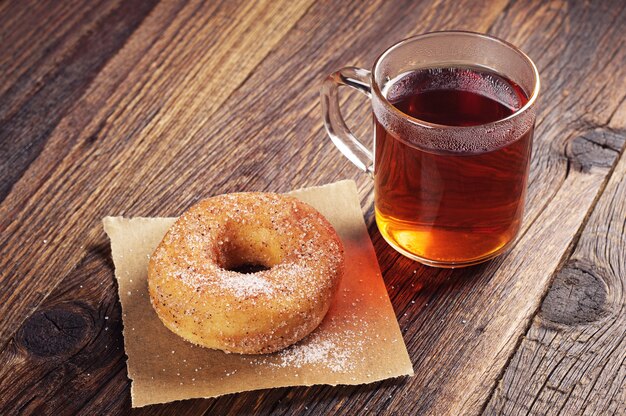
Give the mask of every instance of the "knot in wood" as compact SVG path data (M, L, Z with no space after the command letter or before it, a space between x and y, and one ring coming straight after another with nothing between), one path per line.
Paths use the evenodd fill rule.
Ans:
M612 167L620 152L626 139L625 134L606 128L596 128L576 137L568 142L566 146L565 153L571 167L577 171L588 172L593 167L609 168Z
M574 261L567 265L559 271L542 305L541 312L541 317L551 322L567 325L576 325L594 322L608 314L607 295L608 291L605 282L601 277L601 271L592 265Z
M53 308L36 312L26 320L17 335L17 342L32 354L43 357L62 356L70 355L84 346L89 339L88 335L92 332L94 327L92 319L86 310L80 306L70 303L57 305Z

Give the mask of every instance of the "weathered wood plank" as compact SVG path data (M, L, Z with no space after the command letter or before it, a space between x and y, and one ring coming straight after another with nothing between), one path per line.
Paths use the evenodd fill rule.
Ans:
M32 161L40 154L51 132L71 109L103 66L121 47L154 6L157 0L144 1L120 1L100 2L78 1L59 2L49 1L23 3L19 2L7 2L7 9L0 16L0 134L0 201L4 198Z
M384 274L394 294L393 302L399 310L401 323L406 328L412 354L417 354L416 379L421 396L412 409L437 413L478 412L490 389L489 385L517 343L517 337L536 308L553 271L603 184L610 165L600 162L592 177L579 174L573 166L580 161L567 144L585 142L590 137L601 145L605 137L614 137L613 132L602 130L612 118L618 136L622 135L623 124L617 123L624 98L623 90L611 88L623 74L623 34L605 30L624 23L624 12L620 3L599 8L577 4L572 8L537 2L512 4L503 18L494 25L493 32L523 47L539 64L544 83L542 111L539 118L525 231L531 231L506 258L471 270L447 273L418 268L419 281L414 283L420 290L411 289L403 280L410 276L412 264L385 250L382 238L376 243L381 249L381 265L394 265ZM452 361L443 351L459 351ZM571 26L582 30L571 40ZM449 403L463 403L458 409ZM483 304L485 312L474 309ZM473 384L479 393L471 392ZM421 322L415 329L412 322ZM461 280L454 284L446 280ZM408 390L399 388L397 393Z
M418 401L426 406L419 409L437 414L473 414L480 411L491 390L491 384L516 346L520 335L537 308L553 273L603 186L610 167L604 161L584 172L570 167L577 158L568 151L568 143L581 141L583 137L614 136L609 126L617 130L617 136L623 136L624 122L617 115L623 110L624 90L612 88L617 79L624 76L626 57L622 48L623 34L615 29L626 23L626 15L622 3L600 7L579 3L557 7L541 2L515 2L493 28L494 33L519 45L537 61L544 81L543 108L538 119L527 210L522 237L508 255L485 266L441 275L458 281L450 285L452 294L442 296L441 291L430 288L437 279L426 280L419 296L426 296L420 307L444 309L426 313L417 329L408 328L406 336L415 340L415 347L420 353L416 369L416 383L427 387L419 390L430 399ZM576 35L570 35L570 27L576 27ZM598 129L603 131L599 134L589 134ZM438 324L437 318L448 320ZM454 353L440 354L441 350ZM420 373L420 367L429 371Z
M158 7L124 49L103 71L72 113L64 119L48 140L46 151L31 166L26 177L19 181L0 207L1 282L6 291L0 310L5 319L0 322L0 344L4 344L15 329L13 322L22 320L79 261L84 254L78 247L102 238L98 219L108 211L124 212L129 193L134 192L137 204L151 183L181 148L189 147L189 139L289 29L306 10L309 0L301 2L223 2L201 2L187 4L180 12L166 2ZM111 85L111 74L122 82ZM38 255L32 256L29 248L37 247ZM129 71L127 60L135 63ZM171 21L164 29L161 23Z
M499 384L485 410L484 414L528 415L572 414L599 415L625 414L626 408L626 154L622 154L621 159L583 231L573 254L557 274L538 315L534 319L519 348L511 360ZM603 164L612 155L616 159L618 154L611 145L586 152L585 160ZM614 141L626 141L623 135Z
M606 126L615 127L617 136L622 136L624 126L619 116L623 109L624 91L613 87L624 74L623 34L615 29L625 23L623 4L617 2L599 7L581 3L569 4L535 2L516 2L506 9L506 13L492 28L493 33L521 46L538 62L544 83L533 161L529 199L523 238L508 256L483 266L452 272L417 267L417 279L411 282L414 265L387 249L376 231L372 229L385 275L415 364L416 376L407 386L385 386L384 391L394 397L385 402L380 394L375 411L394 409L441 414L478 413L489 395L493 384L535 311L560 260L602 187L610 168L604 161L590 171L580 172L572 167L581 160L567 143L582 143L590 137L599 143L614 135ZM318 169L325 172L333 162L329 161ZM348 402L341 410L350 409Z
M121 324L107 247L99 222L100 214L95 214L85 203L92 191L82 185L96 184L106 190L110 182L97 180L111 171L111 156L117 152L116 145L122 144L133 155L135 134L150 124L168 123L177 127L181 136L194 128L219 106L307 9L308 1L291 2L223 2L198 2L184 5L168 2L161 3L139 28L120 52L96 77L87 92L50 137L45 152L33 164L2 205L2 277L3 284L0 331L4 343L18 328L15 323L31 315L1 354L0 385L0 414L11 414L16 411L52 413L55 408L70 413L110 414L130 405L121 336ZM25 262L40 263L29 279ZM32 315L34 308L46 297L46 307ZM50 293L64 276L67 280L65 285ZM139 110L135 106L139 95L146 104ZM187 120L179 114L181 110L196 120ZM169 118L156 115L160 111L169 111ZM99 144L108 136L108 148ZM149 152L152 144L146 143L142 150ZM104 206L111 200L98 198ZM121 109L127 112L120 120ZM35 223L26 219L39 218Z

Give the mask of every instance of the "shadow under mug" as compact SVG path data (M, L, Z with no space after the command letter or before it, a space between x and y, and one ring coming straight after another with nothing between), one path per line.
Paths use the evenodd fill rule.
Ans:
M538 72L530 58L511 44L484 34L456 31L427 33L407 39L388 48L375 62L371 71L354 67L346 67L330 75L321 88L321 100L324 123L328 134L340 151L361 170L373 176L375 188L375 217L381 234L394 249L406 256L427 265L439 267L463 267L486 261L506 251L519 233L523 214L535 119L535 106L540 84ZM413 71L433 68L476 68L494 72L513 82L522 89L527 99L526 103L506 117L486 124L459 126L436 124L415 118L402 112L388 100L391 85ZM374 121L374 154L351 133L340 112L338 94L340 85L355 88L370 98Z

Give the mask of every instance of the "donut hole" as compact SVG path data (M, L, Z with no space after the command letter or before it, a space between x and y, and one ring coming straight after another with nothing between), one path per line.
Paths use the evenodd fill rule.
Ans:
M221 239L219 254L217 261L218 266L226 270L233 271L244 274L256 273L270 269L282 261L282 251L281 246L270 229L231 223L227 225Z
M247 263L228 269L228 270L236 272L242 274L250 274L257 273L263 271L270 270L270 268L260 264L251 264Z

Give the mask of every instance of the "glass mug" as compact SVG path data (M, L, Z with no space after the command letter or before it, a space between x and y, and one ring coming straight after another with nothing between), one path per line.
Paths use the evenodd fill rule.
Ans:
M321 88L321 100L324 123L328 134L340 151L361 170L373 176L375 192L375 218L381 234L394 249L408 257L427 265L439 267L463 267L486 261L506 251L520 230L529 169L537 99L540 83L537 69L529 57L511 44L483 34L457 31L429 33L410 38L391 46L376 60L371 71L353 67L346 67L330 75ZM340 113L338 91L340 85L355 88L370 98L374 121L374 154L351 133Z

